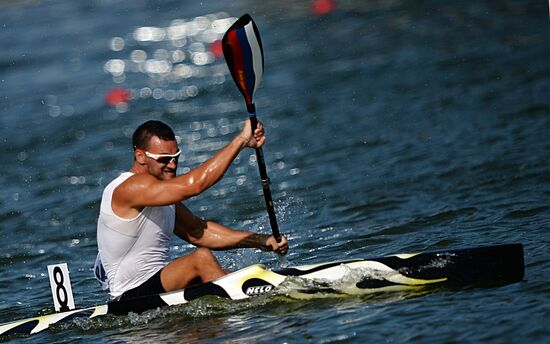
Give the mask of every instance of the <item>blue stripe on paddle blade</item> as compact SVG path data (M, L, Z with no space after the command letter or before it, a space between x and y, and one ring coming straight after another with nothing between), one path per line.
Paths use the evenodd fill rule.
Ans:
M252 104L255 91L255 78L253 64L253 54L249 42L247 38L245 29L240 27L237 31L237 35L239 42L240 47L242 52L243 62L242 70L244 71L244 76L246 84L246 89L248 93L249 98Z

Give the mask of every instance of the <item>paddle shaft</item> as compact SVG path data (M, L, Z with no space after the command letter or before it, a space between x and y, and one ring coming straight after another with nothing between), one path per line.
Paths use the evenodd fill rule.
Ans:
M267 174L263 151L261 147L255 149L262 185L264 197L272 231L273 235L277 242L281 242L281 237L277 222L270 189L270 180ZM247 107L249 112L249 116L251 123L252 128L252 132L254 132L257 126L257 118L254 104L251 104L251 106Z
M238 19L227 31L222 39L222 47L227 64L236 85L244 96L251 123L253 134L257 126L257 120L255 106L253 100L254 93L260 83L263 72L263 51L258 29L249 14L245 14ZM270 182L267 174L262 147L256 149L256 155L262 183L264 197L273 235L277 242L281 242L281 237L276 219L271 193L269 186Z

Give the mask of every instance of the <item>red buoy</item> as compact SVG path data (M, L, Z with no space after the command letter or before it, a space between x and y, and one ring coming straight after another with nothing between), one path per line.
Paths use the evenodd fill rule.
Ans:
M311 7L312 11L314 14L319 16L326 15L331 13L336 9L336 5L334 0L313 0L312 3Z
M105 96L105 103L109 106L114 107L121 103L123 104L127 104L131 99L131 93L127 90L123 88L119 87L117 87L108 91Z

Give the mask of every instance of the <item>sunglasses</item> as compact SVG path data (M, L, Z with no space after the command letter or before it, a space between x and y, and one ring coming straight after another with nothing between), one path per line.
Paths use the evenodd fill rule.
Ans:
M181 151L179 148L178 151L174 154L157 154L151 153L141 148L136 148L144 151L145 155L150 158L158 162L158 163L167 165L173 161L177 163L180 155L181 155Z

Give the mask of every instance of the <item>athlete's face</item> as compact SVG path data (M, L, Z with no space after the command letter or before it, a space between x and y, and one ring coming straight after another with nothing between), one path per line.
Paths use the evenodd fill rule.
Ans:
M179 150L176 141L169 141L163 140L154 135L149 142L145 162L150 174L162 180L168 180L174 178L176 175L177 165L179 156L178 155Z

